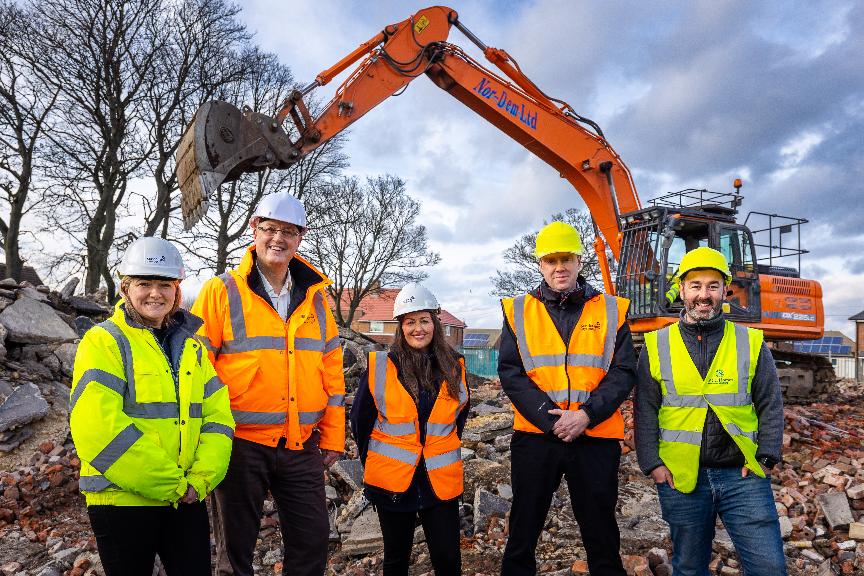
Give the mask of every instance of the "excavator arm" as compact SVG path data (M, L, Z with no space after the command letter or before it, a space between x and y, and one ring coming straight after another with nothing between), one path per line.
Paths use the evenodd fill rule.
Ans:
M386 99L404 89L413 79L423 75L557 170L576 189L588 207L594 221L595 243L607 292L615 293L606 256L606 244L618 260L621 251L620 214L639 210L641 206L628 168L604 137L597 125L575 113L567 103L547 96L521 70L516 62L505 51L486 46L458 20L458 14L449 8L438 6L424 9L404 21L388 26L326 71L321 72L312 83L293 92L273 117L218 101L205 103L197 112L178 149L177 171L182 193L182 208L185 226L190 229L206 212L208 199L223 182L234 180L244 173L287 168L343 130ZM313 118L303 100L308 94L356 64L321 113ZM499 73L487 69L447 39L451 26L455 26L480 48ZM281 125L290 117L298 135L293 142Z

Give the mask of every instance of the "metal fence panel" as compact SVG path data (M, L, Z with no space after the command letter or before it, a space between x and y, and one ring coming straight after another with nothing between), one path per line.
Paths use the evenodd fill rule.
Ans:
M468 372L484 378L497 378L497 371L499 350L495 349L466 349L460 348L459 351L465 356L466 369Z

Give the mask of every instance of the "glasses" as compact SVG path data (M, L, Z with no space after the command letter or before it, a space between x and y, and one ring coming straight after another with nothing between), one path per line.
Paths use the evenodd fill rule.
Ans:
M285 239L294 239L302 235L296 228L278 228L267 226L256 226L256 229L264 235L268 237L274 237L280 233Z

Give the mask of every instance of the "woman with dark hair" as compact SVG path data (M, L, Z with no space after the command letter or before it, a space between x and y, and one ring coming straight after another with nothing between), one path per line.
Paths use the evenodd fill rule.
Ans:
M86 498L87 510L106 576L150 576L157 553L169 576L210 576L209 516L204 499L225 476L231 451L234 425L227 388L219 381L200 340L194 335L202 320L179 308L184 270L179 252L169 241L144 236L129 246L119 267L121 298L111 318L87 331L77 348L70 405L70 428L81 462L79 486Z
M440 308L433 294L418 284L409 284L398 293L394 306L394 318L398 320L395 338L389 352L370 352L367 371L361 378L350 414L351 427L364 468L365 495L377 510L384 540L384 576L407 576L417 517L423 527L432 564L437 576L454 576L461 573L459 499L463 491L463 469L460 451L461 435L469 410L469 398L463 358L446 342L438 315Z

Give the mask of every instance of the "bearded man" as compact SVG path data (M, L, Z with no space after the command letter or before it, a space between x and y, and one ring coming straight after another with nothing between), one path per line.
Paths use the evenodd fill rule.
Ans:
M723 253L703 246L684 255L675 278L684 306L679 322L645 335L645 346L639 359L635 415L637 454L641 470L655 480L664 520L669 524L673 546L672 568L675 576L707 576L717 516L722 520L740 558L743 572L751 576L785 576L786 570L781 536L769 475L780 459L783 425L782 395L773 359L760 331L726 320L722 307L732 275Z

